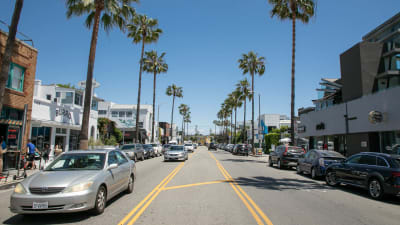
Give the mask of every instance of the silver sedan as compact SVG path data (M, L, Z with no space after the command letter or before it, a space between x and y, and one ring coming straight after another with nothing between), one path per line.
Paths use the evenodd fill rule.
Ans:
M186 161L188 158L188 154L184 147L185 146L179 145L173 145L165 152L164 157L164 161L175 160L182 160Z
M107 201L118 194L123 191L130 193L133 191L136 170L134 161L128 159L124 153L118 150L91 150L89 151L75 151L67 152L59 156L44 170L28 177L16 186L10 200L10 210L15 213L24 214L77 212L92 209L95 214L102 214Z

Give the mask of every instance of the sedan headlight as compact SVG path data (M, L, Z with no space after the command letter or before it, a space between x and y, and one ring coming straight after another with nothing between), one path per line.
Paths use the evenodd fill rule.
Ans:
M78 192L87 190L92 186L93 182L94 181L88 181L90 182L86 182L78 184L68 187L64 190L65 193L74 192Z
M14 193L23 194L27 193L25 188L19 183L18 183L14 189Z

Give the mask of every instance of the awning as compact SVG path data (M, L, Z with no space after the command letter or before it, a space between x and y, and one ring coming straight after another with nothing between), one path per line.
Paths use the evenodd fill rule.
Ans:
M4 119L0 119L0 124L4 124L13 125L22 126L23 122L19 120Z
M64 123L53 121L49 121L37 120L33 119L31 120L32 126L36 126L45 127L43 126L54 127L65 128L79 130L81 129L81 127L80 125L76 125Z

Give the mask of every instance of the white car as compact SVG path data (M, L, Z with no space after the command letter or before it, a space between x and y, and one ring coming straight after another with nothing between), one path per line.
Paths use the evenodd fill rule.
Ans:
M161 156L162 154L162 146L159 144L153 143L151 144L153 147L155 156Z
M185 144L184 147L186 151L188 151L193 152L194 150L193 144Z

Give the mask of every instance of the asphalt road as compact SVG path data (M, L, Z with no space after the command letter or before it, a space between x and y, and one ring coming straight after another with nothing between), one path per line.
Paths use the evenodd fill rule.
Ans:
M94 224L98 225L121 224L163 224L167 225L208 224L260 224L293 225L301 224L310 225L350 224L389 225L394 224L398 225L400 220L400 199L395 197L388 197L382 201L377 201L370 199L365 191L355 188L344 186L337 188L328 188L322 180L316 181L311 179L307 176L297 175L294 170L280 170L266 166L266 157L259 158L242 156L234 156L227 152L219 150L210 152L204 147L199 147L185 163L179 162L163 162L161 157L156 158L137 163L137 172L138 178L135 184L135 191L131 194L121 194L109 202L104 214L97 216L93 216L89 213L42 215L29 216L13 215L8 209L11 190L0 191L0 221L4 224Z

